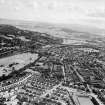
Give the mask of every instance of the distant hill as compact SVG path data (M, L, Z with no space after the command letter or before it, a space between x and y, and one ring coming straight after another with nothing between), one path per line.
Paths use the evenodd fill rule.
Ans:
M89 27L77 24L69 24L71 25L63 24L54 24L46 23L36 22L28 21L16 20L0 19L0 24L4 24L7 26L4 26L0 27L1 30L0 31L5 33L8 32L9 34L13 34L17 36L18 35L22 36L22 35L26 37L27 41L28 40L32 39L31 40L33 43L32 38L35 39L33 40L39 43L40 42L44 44L45 44L46 41L46 44L50 42L54 44L56 42L54 38L56 38L58 40L59 38L62 43L61 39L63 39L63 42L67 44L90 44L104 46L105 44L105 30L96 28L97 27ZM44 37L43 34L40 33L44 33ZM40 41L38 41L39 39L40 39ZM34 36L35 38L32 37ZM42 41L41 38L43 39Z
M96 27L91 27L93 26L90 27L86 25L74 24L58 24L48 23L44 22L46 23L42 22L38 22L30 21L16 20L2 19L1 17L0 22L0 24L7 24L20 26L26 28L40 27L44 27L42 28L47 27L56 27L65 28L80 32L87 32L93 34L101 35L105 35L105 29L100 29Z
M1 24L0 27L0 46L4 47L8 47L21 46L25 46L27 45L29 47L33 47L37 48L35 47L39 48L47 45L56 44L60 44L62 43L62 39L61 38L57 38L49 35L49 34L37 32L36 31L32 31L20 29L16 27L11 25Z

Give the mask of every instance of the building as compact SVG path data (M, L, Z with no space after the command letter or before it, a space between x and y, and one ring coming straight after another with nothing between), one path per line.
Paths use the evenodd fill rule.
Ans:
M79 96L77 97L78 105L94 105L91 100L88 96Z

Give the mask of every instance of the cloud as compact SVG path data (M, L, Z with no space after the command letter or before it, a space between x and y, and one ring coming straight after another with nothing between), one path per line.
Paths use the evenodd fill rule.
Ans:
M50 22L61 23L66 23L68 24L72 22L78 23L76 22L83 23L81 22L88 23L89 20L90 21L93 23L99 24L101 22L99 21L98 22L96 21L102 18L103 18L102 21L105 20L105 10L104 3L105 5L105 0L0 0L0 12L1 16L5 18L18 19L38 21ZM88 20L88 21L84 21L84 20Z
M95 11L88 14L88 16L93 17L101 18L105 18L105 9L101 9L99 10L95 10Z
M31 5L33 5L34 8L38 8L39 6L38 2L34 1Z
M5 3L5 0L0 0L0 3L3 4Z

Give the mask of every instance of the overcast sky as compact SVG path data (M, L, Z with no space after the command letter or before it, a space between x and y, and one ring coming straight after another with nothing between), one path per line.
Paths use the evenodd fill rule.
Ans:
M44 22L64 23L68 24L73 23L84 24L90 26L95 26L100 28L104 28L105 26L105 0L0 0L0 18L16 19L27 20L37 21Z

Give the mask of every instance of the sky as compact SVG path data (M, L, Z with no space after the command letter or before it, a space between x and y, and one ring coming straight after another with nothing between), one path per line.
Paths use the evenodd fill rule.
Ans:
M105 0L0 0L0 18L14 19L19 20L28 20L42 22L60 23L71 24L81 24L85 25L98 27L104 29L105 25Z

